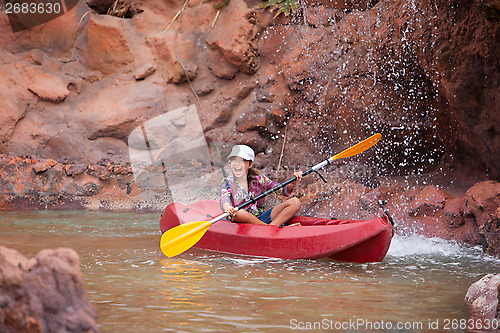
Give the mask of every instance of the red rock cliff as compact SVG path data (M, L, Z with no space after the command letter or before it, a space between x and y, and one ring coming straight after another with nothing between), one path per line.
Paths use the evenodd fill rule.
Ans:
M127 161L127 137L133 129L145 121L177 107L196 103L206 136L211 140L250 143L260 152L265 152L276 165L286 125L287 137L285 160L286 164L302 164L320 155L327 155L376 131L384 134L384 140L370 156L383 161L382 172L404 174L410 171L431 169L440 160L455 168L466 167L494 178L500 178L499 122L499 15L494 3L482 4L469 0L452 3L445 1L377 1L365 6L355 3L341 5L332 1L310 2L293 18L272 19L272 13L259 7L256 1L231 0L218 14L213 2L168 0L128 3L120 1L117 10L115 1L82 1L65 15L39 26L13 34L5 12L0 15L1 81L0 152L93 163L107 157L122 163ZM106 15L110 7L119 16Z

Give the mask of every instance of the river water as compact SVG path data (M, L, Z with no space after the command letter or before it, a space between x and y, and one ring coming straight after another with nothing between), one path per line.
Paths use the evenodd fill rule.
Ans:
M466 332L464 321L468 319L468 312L464 302L464 296L469 286L487 273L499 273L500 261L482 254L481 249L465 247L438 239L431 239L418 236L395 236L387 256L382 263L364 264L339 263L327 260L286 260L237 256L193 249L172 259L164 257L159 248L159 214L71 211L22 211L0 213L0 245L15 249L30 258L43 248L71 247L78 252L90 300L98 310L98 322L101 332L233 332L342 331L355 332L365 329L372 331L408 331L419 332L436 331Z

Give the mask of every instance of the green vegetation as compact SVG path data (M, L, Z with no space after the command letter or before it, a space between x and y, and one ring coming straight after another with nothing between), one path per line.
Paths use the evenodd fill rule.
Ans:
M261 7L266 8L270 8L271 10L276 12L275 16L273 17L275 18L281 14L287 16L291 14L295 13L297 6L295 0L269 0L262 4Z
M263 8L270 8L271 11L275 11L276 13L274 17L275 18L282 14L285 16L292 14L294 14L297 8L296 0L263 0L266 2L260 6ZM216 10L220 10L225 7L229 4L230 0L221 0L213 6Z
M219 10L228 5L230 0L223 0L214 5L214 8L217 10Z

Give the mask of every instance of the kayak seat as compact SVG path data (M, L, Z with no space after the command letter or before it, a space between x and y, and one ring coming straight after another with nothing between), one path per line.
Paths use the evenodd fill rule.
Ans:
M321 225L326 225L327 223L327 221L325 220L319 220L321 221L317 221L313 223L314 226Z

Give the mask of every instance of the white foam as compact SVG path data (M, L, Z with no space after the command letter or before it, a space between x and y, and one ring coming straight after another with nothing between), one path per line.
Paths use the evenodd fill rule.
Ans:
M273 258L257 257L252 257L247 259L245 258L239 258L229 257L228 259L233 262L234 266L249 266L258 265L264 263L264 262L281 261L282 259Z
M408 236L395 235L392 240L388 253L389 256L398 257L406 257L428 255L435 255L449 257L457 255L462 253L463 249L456 243L439 238L429 238L416 234Z

